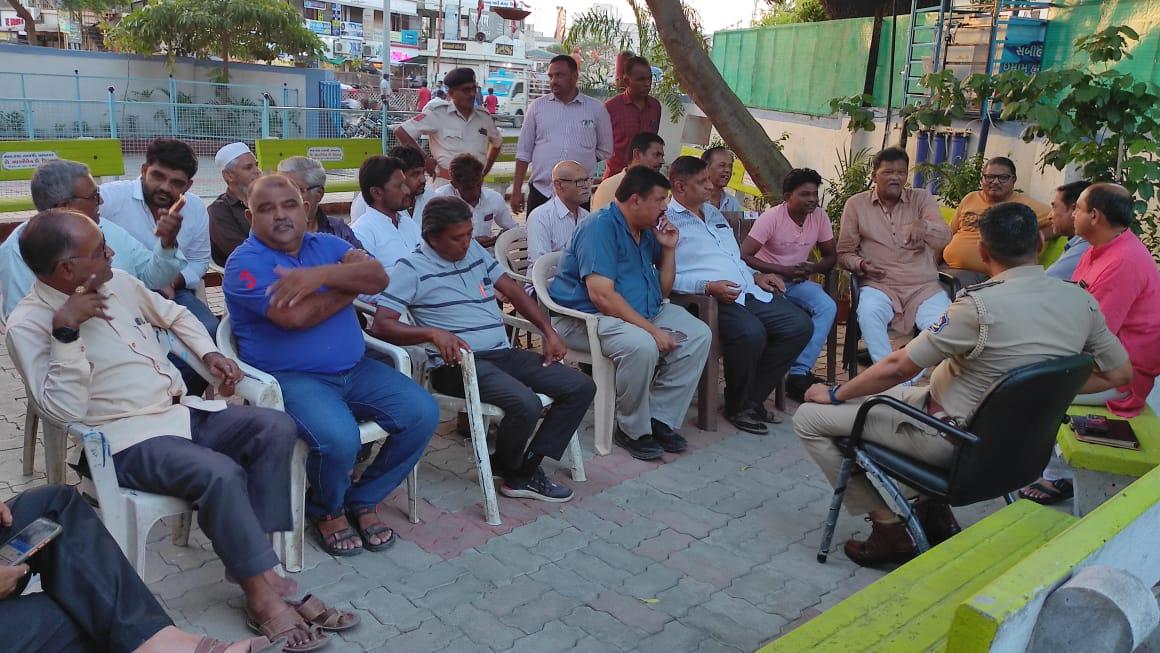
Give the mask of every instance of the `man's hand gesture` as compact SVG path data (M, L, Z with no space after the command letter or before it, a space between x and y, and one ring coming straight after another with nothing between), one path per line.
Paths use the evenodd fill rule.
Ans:
M177 237L183 222L183 216L181 212L186 202L184 193L169 209L162 209L159 213L154 232L160 240L163 249L175 249L178 245Z
M668 221L667 217L661 217L655 233L656 239L661 246L666 249L672 249L676 247L679 239L679 230Z
M111 321L111 317L107 312L107 300L98 290L100 285L95 274L90 276L84 284L80 286L56 312L53 317L53 328L65 327L77 329L89 319L95 317Z
M756 274L753 280L757 286L768 292L777 293L785 293L785 287L784 282L780 275L772 273Z
M319 268L287 268L279 266L275 268L275 272L280 278L267 289L271 299L271 306L275 308L292 308L319 290L326 283L325 275L321 273Z
M210 352L203 357L203 361L213 375L221 381L219 389L221 395L228 397L233 395L236 386L242 379L244 375L236 362L217 352Z
M735 302L740 293L741 289L739 285L731 281L723 280L709 282L706 286L705 293L716 298L720 302L731 303Z

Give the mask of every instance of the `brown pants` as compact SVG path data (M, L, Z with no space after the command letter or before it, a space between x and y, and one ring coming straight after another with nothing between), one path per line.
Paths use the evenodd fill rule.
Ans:
M793 418L795 433L802 441L807 451L826 475L831 485L835 484L844 459L833 439L849 436L862 401L852 401L841 405L805 404L800 406ZM953 445L930 428L914 421L886 406L878 406L871 410L866 419L863 431L863 439L903 452L911 457L936 466L949 466L954 450ZM889 506L864 474L855 474L849 479L843 503L852 515L862 515L875 510L891 510ZM881 393L894 397L920 409L924 406L929 388L897 387Z

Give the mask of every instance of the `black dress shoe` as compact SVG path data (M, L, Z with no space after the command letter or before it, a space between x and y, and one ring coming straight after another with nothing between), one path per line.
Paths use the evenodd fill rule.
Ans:
M664 451L672 453L679 453L685 451L688 445L687 440L669 426L655 419L651 419L651 423L653 431L652 435L656 442L662 447Z
M624 449L634 458L641 460L655 460L662 457L664 450L661 446L652 436L647 434L636 439L630 438L617 427L614 433L614 443Z
M789 375L785 381L786 396L796 402L800 403L804 403L804 395L810 386L822 382L822 379L810 373L799 375Z
M754 409L746 409L732 415L727 415L727 420L737 428L743 431L759 435L768 435L768 429L765 423L755 413Z

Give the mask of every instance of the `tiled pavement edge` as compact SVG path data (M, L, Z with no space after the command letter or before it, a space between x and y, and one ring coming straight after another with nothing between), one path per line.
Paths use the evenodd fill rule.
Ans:
M883 572L858 568L839 553L822 566L813 559L830 488L784 423L766 437L733 432L725 420L719 433L703 433L686 424L691 450L662 465L637 462L619 453L586 459L587 483L571 483L566 466L553 463L549 471L577 490L572 503L550 505L499 498L505 525L491 528L484 521L469 447L453 433L437 436L420 466L421 524L406 522L404 490L397 491L382 509L402 539L387 552L336 560L320 552L308 535L306 570L291 577L329 602L361 613L362 623L350 633L334 637L330 651L621 651L748 651L817 614L881 576ZM177 547L160 524L152 534L145 577L180 627L221 637L244 637L240 589L223 581L223 568L202 534L195 529L189 547ZM25 393L5 352L0 352L0 499L43 481L41 454L33 478L20 474ZM839 543L866 525L844 513L835 540ZM956 512L966 525L998 507L994 502ZM591 422L581 432L585 450L591 454Z

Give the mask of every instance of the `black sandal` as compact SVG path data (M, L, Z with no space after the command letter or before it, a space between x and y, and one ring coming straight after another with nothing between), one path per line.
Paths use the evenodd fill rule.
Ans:
M1038 481L1019 491L1019 496L1024 499L1032 501L1041 505L1054 505L1073 497L1074 493L1073 481L1067 479L1058 479L1054 481ZM1047 496L1041 497L1034 497L1029 494L1028 490L1035 490Z
M393 529L381 522L372 524L365 529L361 527L358 517L368 514L377 513L377 507L374 506L351 511L348 516L362 540L363 548L372 552L382 551L392 547L395 543L397 536ZM370 538L377 538L385 533L391 533L387 539L377 544L372 544Z
M340 548L338 544L351 541L362 543L362 539L357 531L350 526L324 535L320 527L320 523L333 520L342 515L326 515L315 521L315 526L318 532L320 545L326 553L336 557L348 557L361 554L363 550L363 546L351 548Z

